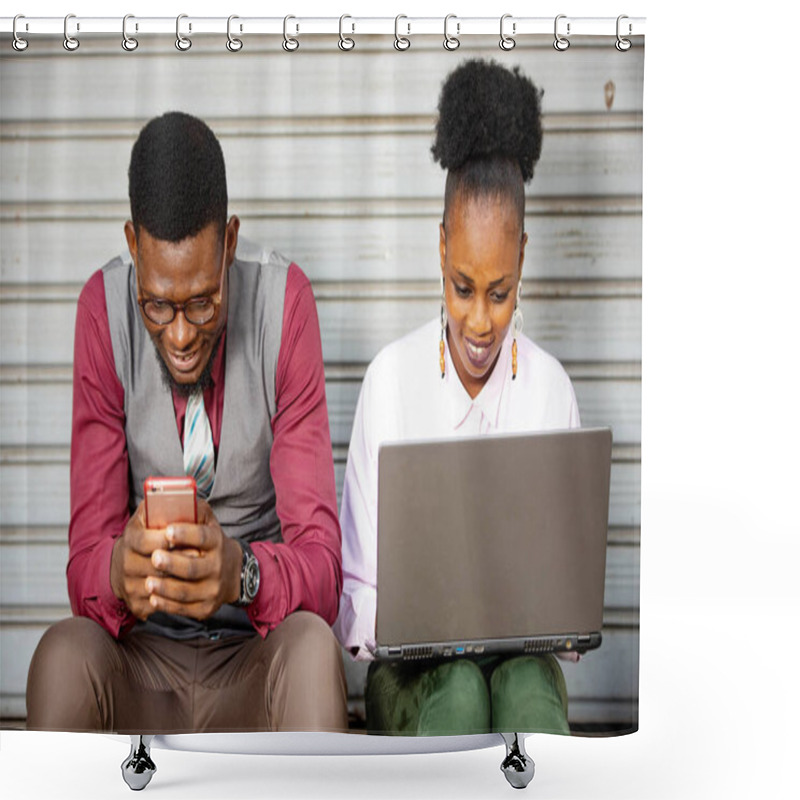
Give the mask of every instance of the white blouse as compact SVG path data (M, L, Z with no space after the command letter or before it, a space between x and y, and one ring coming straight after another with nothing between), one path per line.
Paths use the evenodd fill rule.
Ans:
M385 347L369 365L361 389L355 415L346 468L340 517L343 539L343 564L344 582L339 614L333 629L341 643L359 660L370 660L375 646L377 535L378 449L383 442L417 439L473 436L484 434L552 430L580 427L579 413L572 384L560 363L525 336L518 336L518 378L511 380L511 332L506 336L492 374L476 398L470 398L456 372L447 347L444 379L439 367L439 320L435 320Z

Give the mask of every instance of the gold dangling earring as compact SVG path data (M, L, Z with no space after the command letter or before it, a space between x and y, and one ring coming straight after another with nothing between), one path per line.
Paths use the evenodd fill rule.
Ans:
M441 329L439 347L439 363L442 380L445 376L445 347L446 317L446 312L444 290L444 278L442 275L441 280L441 294L440 317L440 323Z
M523 324L523 316L519 305L522 289L520 280L518 286L514 310L512 320L512 330L513 336L511 356L512 358L512 380L516 379L518 367L517 348L517 335L522 332Z

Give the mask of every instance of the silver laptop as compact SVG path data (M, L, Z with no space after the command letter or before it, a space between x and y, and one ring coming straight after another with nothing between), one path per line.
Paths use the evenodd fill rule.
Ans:
M600 646L603 613L612 434L608 428L511 435L484 436L466 439L384 444L379 451L379 463L376 658L404 660L465 657L498 653L584 652Z

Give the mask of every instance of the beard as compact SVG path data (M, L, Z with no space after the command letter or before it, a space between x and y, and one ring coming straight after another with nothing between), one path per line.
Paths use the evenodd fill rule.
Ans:
M212 368L222 339L220 335L213 346L210 357L197 381L192 383L180 383L174 378L160 352L151 339L160 369L163 384L170 391L175 391L179 396L187 398L197 390L203 392L212 385Z

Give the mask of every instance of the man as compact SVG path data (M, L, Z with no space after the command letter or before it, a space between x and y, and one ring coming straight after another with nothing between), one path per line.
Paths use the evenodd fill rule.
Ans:
M68 587L74 617L52 626L42 639L30 666L27 694L29 728L57 730L113 730L133 733L226 730L338 730L347 728L346 690L340 650L330 628L337 614L341 583L341 548L318 321L310 284L298 267L272 251L237 252L239 219L228 217L224 158L216 137L202 121L183 113L169 113L146 124L133 148L129 171L131 218L124 226L130 256L115 258L90 278L78 301L75 342ZM145 528L143 482L150 475L176 476L186 473L197 477L198 524L173 524L161 530Z

